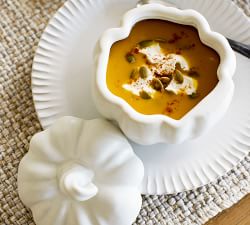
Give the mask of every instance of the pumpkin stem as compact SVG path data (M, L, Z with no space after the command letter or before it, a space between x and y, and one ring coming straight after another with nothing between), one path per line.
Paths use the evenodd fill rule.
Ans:
M77 201L85 201L93 197L97 194L98 190L98 189L92 182L92 181L94 177L94 172L91 170L77 163L73 162L67 162L69 163L64 163L60 168L57 173L58 183L59 189L66 195Z

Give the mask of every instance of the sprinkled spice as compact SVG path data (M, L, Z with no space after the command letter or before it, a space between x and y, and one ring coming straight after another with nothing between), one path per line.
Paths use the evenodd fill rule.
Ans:
M173 33L173 34L172 38L168 40L168 43L171 44L175 43L181 39L183 37L177 34L178 33Z
M169 106L166 107L166 112L168 113L172 113L173 111L173 109Z
M177 110L177 106L179 105L180 101L177 99L175 99L169 102L167 102L165 110L165 114L169 114L174 113L175 110Z
M138 48L134 48L134 53L137 54L139 53L139 49Z
M195 47L195 44L187 44L182 46L178 49L181 50L189 50Z

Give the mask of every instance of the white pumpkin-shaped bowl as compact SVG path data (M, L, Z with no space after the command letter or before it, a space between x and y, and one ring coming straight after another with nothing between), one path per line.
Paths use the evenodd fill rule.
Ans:
M126 139L119 130L110 123L104 120L99 119L87 121L71 117L65 117L60 119L48 129L42 132L37 134L32 138L29 151L20 163L18 174L18 189L20 197L24 204L31 209L37 225L127 225L132 224L139 212L142 201L139 188L143 177L143 166L141 162L135 155L131 147Z
M162 142L169 143L179 143L197 137L205 132L224 116L229 106L233 95L234 87L232 77L235 71L236 61L234 53L225 38L218 33L211 31L209 25L203 16L194 10L181 10L172 7L168 7L158 4L147 4L131 10L126 13L122 20L121 27L107 30L102 36L97 46L95 54L96 58L96 72L92 89L93 95L97 108L104 117L117 121L120 127L127 137L140 144L148 145ZM106 82L106 73L110 49L114 43L129 36L131 30L136 23L146 19L159 19L192 26L198 30L199 36L202 42L216 51L220 57L220 64L217 73L219 82L213 90L197 105L183 117L178 121L164 115L145 115L140 113L135 110L123 99L111 93L108 88Z

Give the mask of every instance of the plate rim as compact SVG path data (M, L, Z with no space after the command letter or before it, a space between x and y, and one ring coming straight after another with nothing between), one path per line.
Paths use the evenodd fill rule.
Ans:
M34 88L36 85L34 81L35 68L40 64L38 52L40 48L41 50L41 43L46 40L46 35L48 31L49 28L54 25L55 21L56 20L57 20L60 14L60 12L66 8L75 1L75 0L68 0L63 4L49 21L41 36L41 37L37 46L35 55L33 61L32 65L31 80L32 98L37 116L42 128L45 129L50 125L44 127L42 120L42 116L40 115L40 111L38 108L37 93L34 92ZM184 184L182 189L178 189L174 191L167 191L167 188L165 187L163 192L157 191L157 189L155 186L153 191L149 191L149 188L143 183L145 183L143 179L142 191L141 189L142 194L172 194L193 189L198 188L209 183L214 181L235 167L239 162L243 158L248 154L246 153L244 157L240 158L234 162L234 165L227 169L224 168L223 174L219 174L214 178L208 182L201 183L199 186L195 186L195 185L188 189L184 187ZM248 19L248 18L238 7L235 3L231 1L231 5L232 5L237 8L239 13L244 16L244 18ZM84 2L88 0L86 0L77 0L79 2ZM220 0L225 2L227 1L225 0Z

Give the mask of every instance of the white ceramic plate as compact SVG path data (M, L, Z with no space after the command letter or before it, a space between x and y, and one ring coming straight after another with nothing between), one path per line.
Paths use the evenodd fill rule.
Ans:
M90 85L90 80L93 75L93 62L92 55L95 44L102 32L108 28L118 26L121 16L129 9L136 7L136 0L69 0L56 14L49 24L42 37L34 60L32 78L32 88L35 105L42 126L46 128L58 118L64 115L71 115L88 119L99 117L91 98ZM231 107L225 117L211 132L196 140L179 145L156 145L144 147L132 143L135 151L142 160L145 167L145 176L141 191L145 194L161 194L178 192L198 187L213 181L230 169L247 154L250 147L250 78L249 74L250 60L237 54L237 71L234 79L236 87L235 95ZM213 29L227 36L250 45L250 22L234 4L226 0L176 0L175 3L181 8L193 8L204 14Z

